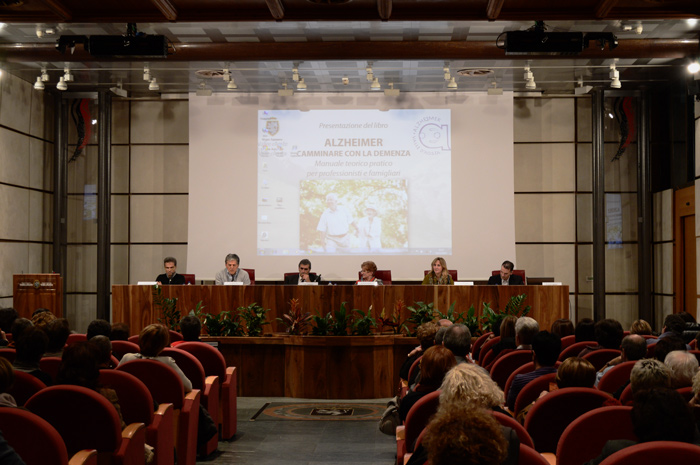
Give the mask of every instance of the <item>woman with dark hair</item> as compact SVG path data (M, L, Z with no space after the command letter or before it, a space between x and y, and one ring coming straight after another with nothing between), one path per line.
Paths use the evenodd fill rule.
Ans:
M53 385L53 381L50 375L40 369L39 362L47 349L48 343L48 337L44 331L32 325L24 330L20 338L15 341L16 347L16 357L13 366L16 371L20 371L28 373L42 381L47 386Z
M556 319L552 324L550 332L557 335L561 338L571 335L575 334L574 324L568 319Z
M439 389L445 375L456 363L456 359L450 350L441 345L429 347L420 360L421 377L419 383L414 390L407 393L401 401L399 409L399 416L402 423L404 422L412 406L421 398L426 395Z
M575 342L591 341L595 341L595 336L594 329L595 321L589 318L582 318L577 324L575 328Z

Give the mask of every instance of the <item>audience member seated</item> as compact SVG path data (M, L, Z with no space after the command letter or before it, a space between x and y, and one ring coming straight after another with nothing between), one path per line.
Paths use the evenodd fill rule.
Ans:
M516 375L507 394L507 406L512 411L514 410L516 398L524 386L529 382L541 376L548 374L557 372L555 365L561 351L561 341L559 337L547 331L541 331L535 337L532 344L533 350L533 361L535 366L535 370L531 372Z
M621 351L621 355L610 361L596 374L595 386L597 386L602 376L614 366L623 362L640 360L646 356L647 348L645 339L640 334L631 334L623 338L620 347Z
M103 319L94 319L88 326L86 333L86 338L89 342L94 336L103 335L109 338L111 334L111 324L107 321Z
M604 319L594 324L594 336L596 344L587 347L580 352L577 356L582 357L591 352L601 349L612 349L619 350L621 342L624 336L624 331L619 321L612 319Z
M694 377L692 385L693 397L690 401L689 405L693 411L699 427L700 429L700 371L698 371Z
M184 342L200 342L201 329L202 325L200 320L194 314L183 317L180 321L180 332L183 337L183 341L174 341L171 343L171 347L175 347Z
M500 273L490 276L488 280L488 285L522 285L524 284L522 276L513 273L514 269L514 265L511 261L505 260L502 264L500 271Z
M642 319L638 319L633 322L629 330L630 334L636 334L644 336L645 335L652 335L652 329L650 324L646 321Z
M684 351L677 350L669 353L664 360L664 364L669 367L671 374L671 387L675 389L692 386L693 378L698 371L698 361L694 354Z
M445 333L443 341L443 345L453 353L458 364L465 363L471 363L468 357L471 346L471 334L469 328L463 324L454 324L449 327Z
M129 326L125 323L113 323L111 326L111 331L109 337L111 341L117 340L128 341L130 334Z
M48 338L43 330L32 326L23 331L21 337L16 342L16 357L13 366L16 371L20 371L28 373L36 377L48 386L52 385L53 381L50 375L40 370L39 363L47 348L48 344Z
M574 334L575 334L575 343L586 341L595 341L595 335L594 329L595 323L592 319L588 318L582 318L576 325Z
M570 335L574 335L574 331L575 331L573 323L568 319L557 319L552 323L551 328L551 332L556 335L561 339L562 338Z
M52 321L46 326L45 331L48 337L48 343L47 350L43 357L61 357L64 348L70 332L68 320L64 318L57 318Z
M452 367L456 365L456 361L452 352L443 346L432 346L427 349L420 360L421 378L419 383L414 390L407 393L401 400L399 408L399 417L402 424L405 420L407 415L412 406L420 399L426 395L437 390L442 383L445 375Z
M653 357L661 362L664 362L667 355L671 352L680 350L684 351L687 350L687 346L679 336L672 335L659 340L653 348Z
M484 369L474 364L462 363L454 367L446 374L440 389L440 409L448 409L458 405L470 405L495 411L509 415L503 408L504 398L503 392Z
M112 345L110 339L106 336L102 335L98 335L89 340L94 344L97 350L98 364L98 369L104 369L115 368L112 365Z
M16 318L11 327L12 341L7 347L15 348L19 339L20 339L22 335L28 328L33 327L33 323L29 319L23 318Z
M515 325L515 329L516 349L521 350L532 350L532 344L536 335L539 333L539 324L532 317L519 317Z
M56 319L56 317L50 310L43 308L38 308L33 312L31 321L35 326L40 328L45 329L47 325Z
M496 332L494 327L494 335L501 338L498 342L491 346L490 350L493 354L494 359L504 350L510 351L517 348L515 335L516 333L515 328L518 318L512 315L504 317Z
M518 463L520 443L516 433L510 428L501 426L495 418L482 409L475 409L468 406L456 406L449 409L440 411L429 425L423 441L429 463L433 465L451 465L455 464L474 465L496 465L503 464L514 465Z
M674 390L662 388L655 388L638 392L635 396L635 400L631 413L634 434L636 435L640 443L652 441L677 441L700 445L700 441L693 417L686 403L680 394ZM617 439L609 441L605 444L600 455L585 465L598 465L607 457L618 451L635 444L634 441Z
M685 328L685 322L682 317L677 314L670 314L666 316L664 321L664 325L661 333L658 338L654 339L653 338L647 339L647 345L659 342L659 341L671 336L676 336L682 339L682 335Z
M159 354L169 345L169 331L164 325L158 324L152 324L147 326L141 331L138 342L140 349L140 353L129 353L124 355L121 360L119 366L132 360L139 359L148 359L158 361L171 367L178 375L182 380L186 394L192 390L192 384L175 362L171 357L163 356Z
M4 333L11 333L11 329L14 322L18 317L18 313L15 308L9 307L7 308L0 308L0 347L6 346L10 343Z
M402 365L399 371L400 379L407 382L408 386L410 386L414 384L415 379L409 380L409 371L415 360L422 356L427 349L435 345L435 337L440 327L435 322L427 322L417 327L416 332L416 336L420 342L420 346L412 351ZM418 372L418 371L414 369L414 379Z
M672 375L670 370L666 365L659 361L654 359L643 359L636 362L631 372L630 377L631 390L634 396L641 391L656 388L671 388L671 379Z
M0 357L0 407L17 407L17 403L13 396L8 392L13 385L15 377L14 374L14 370L11 364L7 359Z

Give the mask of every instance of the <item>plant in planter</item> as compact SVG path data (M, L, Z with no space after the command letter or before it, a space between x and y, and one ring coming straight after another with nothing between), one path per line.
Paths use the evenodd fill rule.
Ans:
M413 332L409 332L411 336L415 336L415 332L417 327L424 323L429 322L433 320L435 316L435 312L433 308L434 303L425 304L424 302L415 302L415 306L411 306L407 307L410 313L410 315L407 321L413 323L414 327Z
M292 335L302 335L306 333L309 322L312 318L310 312L302 312L299 300L292 298L289 303L290 305L290 311L281 318L277 318L277 321L285 325L286 327L286 332Z
M262 326L269 324L266 320L266 313L270 311L270 309L263 309L263 307L254 302L246 307L239 307L238 312L246 323L247 331L247 336L262 336Z
M204 314L203 324L206 329L208 334L213 337L222 336L244 336L245 334L240 315L231 313L230 311L225 311L218 314Z
M352 322L352 318L348 313L345 306L346 306L347 302L342 302L340 309L334 312L330 326L330 331L332 335L343 336L348 334L348 329Z
M332 316L330 312L324 316L320 315L316 315L312 316L312 320L314 321L315 325L312 329L312 335L317 336L327 336L330 330L332 320Z
M473 304L472 304L467 312L463 322L469 329L473 337L474 336L478 336L482 334L481 329L479 324L479 320L475 313L475 308Z
M530 312L531 306L527 306L523 307L524 302L527 297L526 293L520 295L512 296L507 303L503 311L503 312L498 313L491 308L489 303L484 302L482 316L482 328L484 332L492 331L494 327L498 327L503 319L507 316L517 316L515 317L525 316Z
M386 316L385 310L383 307L381 314L378 319L379 327L380 332L390 331L394 334L399 334L406 324L400 320L402 312L405 312L406 306L403 300L397 299L394 305L394 309L390 317Z
M372 311L372 307L371 305L366 314L360 310L353 310L354 313L360 317L354 317L352 324L352 335L367 336L372 334L372 330L377 324L376 320L371 316Z
M162 287L156 284L153 288L153 301L155 306L160 308L160 312L162 316L157 318L158 322L163 324L171 330L177 330L179 327L179 322L181 318L181 314L177 307L178 298L167 298L162 295Z
M455 309L456 305L456 300L450 306L447 312L443 313L438 310L435 311L436 315L440 317L441 319L445 319L450 321L455 324L463 323L466 319L464 312L455 313Z

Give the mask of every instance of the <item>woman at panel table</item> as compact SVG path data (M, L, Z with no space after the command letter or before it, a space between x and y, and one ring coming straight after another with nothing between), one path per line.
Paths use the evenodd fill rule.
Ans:
M382 280L375 277L374 275L377 270L376 264L371 261L366 261L361 264L361 279L356 282L356 284L362 282L375 282L379 285L383 285Z
M425 277L422 283L424 285L450 285L454 284L453 280L447 269L445 260L441 257L436 257L431 264L431 270Z

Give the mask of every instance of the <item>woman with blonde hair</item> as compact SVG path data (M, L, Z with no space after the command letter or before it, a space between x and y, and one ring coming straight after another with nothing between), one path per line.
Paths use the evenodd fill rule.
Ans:
M439 400L441 410L456 404L469 404L479 407L504 412L501 406L504 404L504 393L483 368L470 363L461 363L450 370L445 376L440 388L441 392Z
M447 268L445 259L441 257L436 257L431 263L431 271L426 275L421 285L450 285L454 284L453 280Z
M652 329L649 323L642 319L638 319L633 322L630 328L630 334L648 335L652 335Z

